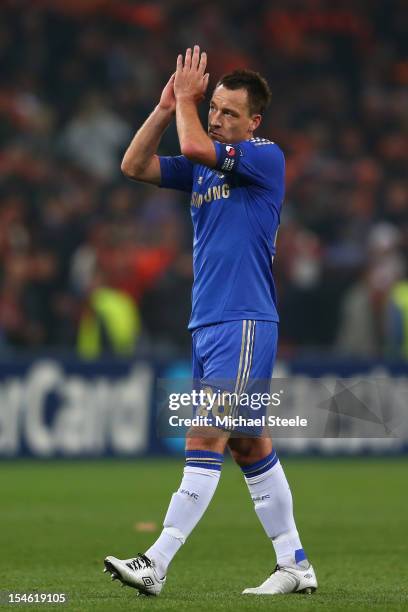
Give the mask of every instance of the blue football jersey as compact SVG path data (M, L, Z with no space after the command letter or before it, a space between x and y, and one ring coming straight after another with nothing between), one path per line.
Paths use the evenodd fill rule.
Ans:
M234 144L215 143L217 158L216 168L195 164L183 156L160 157L161 173L161 187L191 192L191 213L194 231L193 257L194 279L192 294L192 312L189 324L190 329L227 321L246 319L277 321L276 295L272 272L272 264L284 193L285 162L282 150L274 143L264 138L253 138Z

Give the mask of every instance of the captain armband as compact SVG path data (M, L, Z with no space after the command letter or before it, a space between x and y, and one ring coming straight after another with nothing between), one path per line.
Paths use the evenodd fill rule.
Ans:
M242 153L238 145L234 145L218 143L217 168L222 171L231 172L236 166Z

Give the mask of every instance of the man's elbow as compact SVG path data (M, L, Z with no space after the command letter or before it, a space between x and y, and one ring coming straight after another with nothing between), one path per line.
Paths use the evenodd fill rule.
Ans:
M196 144L188 141L181 143L180 147L182 155L183 155L189 159L193 159L198 156L200 156L201 151L199 147L196 146Z
M141 172L141 169L135 164L130 163L130 162L125 156L122 161L121 164L121 171L126 177L134 179L137 179Z

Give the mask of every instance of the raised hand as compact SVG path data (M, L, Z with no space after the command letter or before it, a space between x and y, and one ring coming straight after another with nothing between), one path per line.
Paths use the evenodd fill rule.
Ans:
M175 113L176 107L176 100L174 92L174 87L175 73L173 73L170 78L163 90L160 98L159 107L163 110L170 112Z
M206 90L208 86L209 74L205 72L207 61L207 54L204 52L200 53L200 47L195 44L193 52L189 47L185 53L184 62L182 54L178 55L174 84L174 92L176 99L183 97L192 99L194 102L198 103L204 99Z

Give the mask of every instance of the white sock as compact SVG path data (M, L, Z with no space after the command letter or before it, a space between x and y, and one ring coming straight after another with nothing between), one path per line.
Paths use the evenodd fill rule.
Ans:
M219 481L223 455L207 451L187 451L186 467L184 469L184 475L178 491L173 494L163 525L164 529L156 541L145 553L152 561L160 577L165 577L169 565L173 558L204 514L213 496Z
M278 565L285 566L299 564L306 560L293 515L293 503L290 489L282 467L274 451L259 462L241 468L244 473L246 482L254 504L256 513L268 536L271 540L276 554Z

